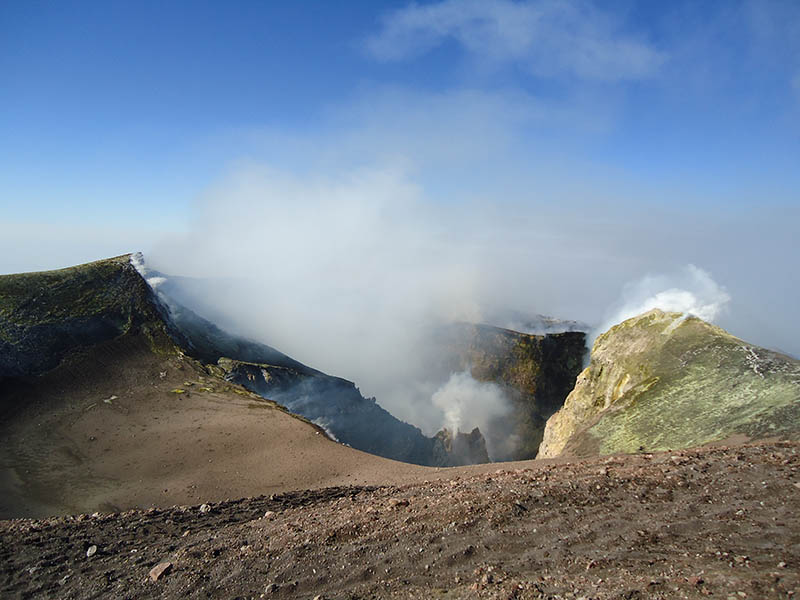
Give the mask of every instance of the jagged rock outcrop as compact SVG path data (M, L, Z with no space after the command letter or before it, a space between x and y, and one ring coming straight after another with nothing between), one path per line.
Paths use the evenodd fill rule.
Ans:
M486 463L490 462L485 440L479 429L475 427L470 433L458 432L454 433L445 427L434 436L434 462L448 463L454 466Z
M576 456L683 448L739 436L753 439L774 437L800 439L800 361L747 343L695 317L653 310L615 326L597 338L592 349L590 365L580 375L563 408L548 420L539 457Z
M440 336L442 351L440 369L444 372L458 372L468 370L475 380L498 384L513 406L511 412L504 417L496 419L483 433L495 450L494 460L522 460L536 457L546 422L563 404L581 370L585 353L585 333L578 331L533 335L481 324L458 323L442 330Z

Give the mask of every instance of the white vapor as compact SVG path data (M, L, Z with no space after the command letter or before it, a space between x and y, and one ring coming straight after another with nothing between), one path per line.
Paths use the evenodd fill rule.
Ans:
M555 0L540 0L521 2L506 0L445 0L437 3L410 6L390 13L384 18L382 31L366 39L366 49L376 58L382 60L397 60L417 57L452 38L476 57L498 63L513 62L524 64L534 75L548 77L566 77L575 76L592 80L613 81L646 77L654 73L666 59L665 55L643 40L621 33L621 25L611 12L604 12L585 1L563 2Z
M484 434L492 430L492 421L509 413L511 409L511 405L497 384L476 381L467 370L452 374L447 382L432 395L431 400L434 406L442 410L444 417L443 426L454 432L469 432L477 426ZM486 437L487 449L490 458L497 456L496 448L492 447L493 436Z
M726 289L713 280L709 272L690 264L682 269L670 274L648 275L641 279L624 285L620 300L604 323L593 332L593 338L606 331L611 327L628 319L656 308L661 310L695 316L709 322L714 322L724 311L731 299Z
M527 323L538 314L603 326L655 298L662 307L708 315L730 295L729 310L713 315L720 325L752 342L799 353L797 330L777 323L793 323L798 284L785 274L793 272L798 208L791 193L770 195L757 186L741 190L734 180L712 184L657 169L651 178L634 164L604 159L602 149L613 137L625 106L624 81L656 75L666 57L650 43L631 36L617 17L588 2L445 1L393 11L366 45L374 58L399 61L453 39L473 59L480 56L545 77L560 78L558 95L537 94L524 86L486 88L479 77L456 85L423 90L393 85L363 86L349 98L329 106L318 127L293 135L281 130L254 130L228 142L235 156L247 156L199 198L184 232L169 236L145 255L150 266L168 274L199 278L184 285L190 307L230 330L267 343L311 366L351 380L393 414L432 433L447 422L446 410L430 400L451 375L430 372L437 350L430 344L432 331L448 321L488 321L493 324ZM646 272L669 272L688 263L701 265L725 285L725 290L692 268L626 288L624 301L613 305L624 284ZM656 165L659 153L643 159ZM494 318L518 313L522 319Z
M423 376L432 351L429 342L440 324L455 321L479 321L480 245L471 249L472 242L442 222L435 208L421 201L419 189L402 173L392 169L363 169L336 177L300 178L284 173L252 166L240 170L202 200L192 232L165 242L148 260L148 266L166 273L203 278L194 284L196 293L190 307L233 331L267 343L315 368L354 380L366 395L374 396L399 417L435 432L442 422L441 411L430 403L430 395L443 381Z
M781 268L781 261L765 263L740 241L750 235L757 220L694 213L691 229L682 215L659 214L654 207L640 213L629 204L591 207L571 200L556 208L523 201L530 193L526 180L506 190L504 203L465 198L442 199L424 179L397 166L377 165L312 176L250 164L236 168L199 200L188 233L169 237L145 257L149 266L164 273L199 278L187 285L185 303L222 327L266 343L315 368L355 381L365 396L375 396L382 407L431 434L447 422L443 410L430 401L449 375L429 371L437 356L431 338L438 325L453 321L482 321L505 327L510 321L493 318L501 314L548 315L606 326L655 305L728 321L718 323L754 343L795 350L780 337L787 332L762 326L741 309L766 294L777 307L776 285L789 285L788 279L770 275ZM648 277L640 285L629 285L614 312L606 314L624 283L644 271L668 272L693 260L725 275L724 282L732 297L730 314L711 314L729 298L701 269L687 268L669 277ZM760 236L762 252L784 257L793 240L789 219L773 219L764 212L770 236ZM549 195L560 193L543 178L535 193ZM685 242L676 248L674 234L681 229ZM769 275L757 291L752 280Z

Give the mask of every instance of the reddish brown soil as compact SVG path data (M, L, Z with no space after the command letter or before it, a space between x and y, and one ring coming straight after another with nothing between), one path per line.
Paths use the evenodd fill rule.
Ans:
M686 598L789 598L800 595L800 444L764 443L749 446L710 448L654 455L618 456L560 464L532 461L489 472L485 468L452 470L443 479L379 487L338 487L212 504L206 513L196 506L100 515L0 522L0 595L4 598L262 598ZM147 574L162 561L172 565L156 582Z

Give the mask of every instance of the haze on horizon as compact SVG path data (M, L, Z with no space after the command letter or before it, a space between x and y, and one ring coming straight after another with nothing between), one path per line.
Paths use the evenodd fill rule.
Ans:
M0 273L50 269L141 249L151 267L212 284L194 289L198 304L224 325L262 340L310 364L370 386L369 372L407 360L426 324L446 320L479 320L506 310L547 314L601 326L627 304L690 292L704 305L719 304L713 320L746 340L800 355L796 232L800 212L800 6L790 1L675 3L444 0L435 2L308 3L286 6L245 1L232 6L194 2L118 4L87 2L75 6L10 2L0 5L0 132Z

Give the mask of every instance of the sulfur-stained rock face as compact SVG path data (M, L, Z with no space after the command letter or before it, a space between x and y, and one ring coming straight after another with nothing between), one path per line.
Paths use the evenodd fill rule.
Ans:
M563 407L548 420L539 457L572 456L672 449L694 446L738 436L754 439L775 437L800 440L800 362L784 355L751 345L698 318L653 310L615 326L597 338L592 350L590 365L579 376Z

